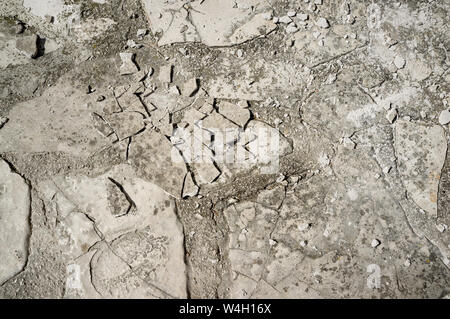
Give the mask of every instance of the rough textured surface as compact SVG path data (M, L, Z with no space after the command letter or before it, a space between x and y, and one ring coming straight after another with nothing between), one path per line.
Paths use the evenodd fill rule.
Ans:
M17 174L11 170L8 164L4 161L0 161L0 241L0 257L1 261L0 272L0 285L6 281L19 273L25 267L28 257L28 252L30 229L29 219L30 217L30 190L28 184Z
M444 164L447 152L447 141L444 130L439 126L436 125L429 127L408 122L398 121L395 127L395 147L399 163L399 171L408 194L418 206L435 218L437 217L437 195L441 172Z
M450 8L447 1L415 1L193 0L80 0L0 1L0 260L0 298L442 298L450 294L450 225L449 74L448 41Z
M276 24L264 18L263 13L269 13L272 8L264 1L243 1L223 0L193 1L180 0L167 2L163 0L142 0L143 6L147 15L150 26L154 34L159 33L161 36L157 45L164 45L182 42L201 42L209 46L226 46L238 44L251 40L256 37L265 35L276 29Z

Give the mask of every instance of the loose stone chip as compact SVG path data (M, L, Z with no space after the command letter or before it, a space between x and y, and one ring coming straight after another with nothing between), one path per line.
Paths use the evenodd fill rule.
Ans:
M373 239L371 243L371 245L374 249L375 248L381 244L381 242L377 239Z
M133 141L130 146L129 157L130 162L136 169L141 178L151 181L157 184L169 194L177 198L182 196L183 185L187 170L185 162L182 156L166 137L156 131L147 129L142 133L133 138Z
M196 180L201 184L199 185L209 184L215 181L221 173L217 168L214 163L212 159L205 155L203 159L203 160L198 163L194 163L194 167L195 167L197 172L196 176Z
M404 266L408 268L409 267L411 266L411 260L410 259L406 259L404 263Z
M292 19L288 16L284 16L280 18L279 21L281 23L288 24L292 22Z
M141 113L130 111L130 112L126 111L118 113L111 114L106 116L106 120L112 127L120 140L122 140L134 135L143 129L145 125L143 121L143 117Z
M350 138L346 137L345 136L342 140L342 144L345 145L343 146L349 149L354 149L356 146L355 142L353 142Z
M134 56L134 53L121 52L123 53L119 53L119 55L122 61L122 65L120 67L120 74L122 75L126 75L133 74L139 71L133 60Z
M237 138L237 134L235 135L231 134L232 131L238 132L238 126L234 123L229 120L222 115L216 112L212 112L211 114L202 121L202 125L203 129L213 132L219 131L225 134L223 143L228 144L234 142ZM227 134L227 132L231 132Z
M189 171L186 175L184 184L182 197L193 197L197 195L199 190L199 188L194 182L190 172Z
M296 25L292 23L291 25L290 23L286 29L286 33L288 33L289 34L298 32L299 30Z
M195 94L198 90L198 81L196 78L192 78L185 83L182 90L182 94L185 96L189 97Z
M450 110L445 110L441 112L439 118L439 122L441 125L445 125L449 123L450 123ZM0 126L1 128L1 123Z
M28 244L30 233L30 214L31 210L30 203L31 198L29 185L23 180L21 176L12 171L8 163L0 159L0 256L1 260L0 273L0 285L21 271L25 267L28 255Z
M387 120L391 123L394 123L395 119L396 121L397 115L397 111L396 109L392 109L388 111L386 115Z
M323 18L319 18L316 22L316 25L320 27L325 29L330 27L330 25L327 19Z
M135 82L139 82L144 80L146 77L148 73L145 69L141 70L135 74L133 75L133 79Z
M99 131L99 133L105 137L106 137L112 134L113 132L113 130L111 128L100 115L96 114L97 113L92 113L91 115L94 123L94 127Z
M133 205L133 204L124 191L123 186L114 180L109 177L110 182L107 187L107 194L110 211L112 215L116 217L120 217L129 213Z
M437 225L436 224L436 228L437 228L439 232L443 233L444 232L448 229L448 226L445 224L441 223Z
M301 21L305 21L308 20L309 15L304 13L300 13L302 14L297 14L297 18L301 20Z
M114 96L117 98L121 97L130 87L130 85L122 85L124 86L119 86L114 88Z
M132 90L125 92L120 98L116 99L118 103L122 109L123 110L133 111L143 113L141 114L146 114L146 110L142 102L139 97L132 92Z
M404 58L400 56L396 56L394 60L394 65L399 69L403 69L405 67L406 63L406 62Z
M159 76L159 80L164 83L171 83L172 81L173 65L170 64L168 65L161 66Z
M138 29L137 32L137 37L144 37L147 33L147 29Z
M417 204L421 209L434 218L438 217L438 197L441 172L445 162L447 152L448 144L445 131L441 126L437 125L430 126L408 121L400 120L395 123L395 141L394 145L397 156L397 167L407 192L409 198Z
M6 117L1 117L0 115L0 129L8 122L8 118Z
M241 127L244 127L247 122L249 121L250 117L250 112L248 109L244 108L232 103L224 101L222 101L219 105L219 113L225 117Z
M38 48L38 44L39 38L38 36L34 34L34 35L19 37L16 41L16 49L22 54L29 58L33 58L37 57L39 51Z

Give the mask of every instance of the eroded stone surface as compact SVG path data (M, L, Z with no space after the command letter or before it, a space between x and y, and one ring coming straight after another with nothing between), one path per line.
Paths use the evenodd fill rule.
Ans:
M159 45L163 45L181 42L201 42L209 46L224 46L237 44L245 42L259 36L268 34L275 29L276 25L271 21L264 19L263 13L269 11L270 7L263 1L254 0L250 1L233 1L229 0L221 1L217 0L207 1L196 1L190 2L183 0L173 1L168 3L162 0L142 0L148 18L150 27L154 33L163 33L158 42Z
M28 58L35 58L38 54L38 37L35 35L31 35L29 36L25 36L20 38L16 40L16 49L22 54Z
M182 195L183 179L187 172L186 165L178 150L174 147L166 137L161 134L154 131L147 130L134 138L130 150L129 157L132 164L143 178L153 182L158 185L171 195L178 198Z
M21 176L12 171L7 162L0 160L0 253L0 257L2 261L0 265L0 285L9 279L20 272L26 265L29 251L30 223L30 190L29 185L25 182Z
M270 249L269 239L271 233L274 229L277 217L277 212L254 203L249 202L247 203L241 203L236 206L230 206L224 213L228 223L231 232L229 244L229 255L233 276L231 297L236 298L251 297L252 293L263 274L267 257L267 253Z
M444 130L439 126L428 126L402 121L398 121L396 125L395 146L399 164L399 170L408 193L417 205L433 217L437 217L437 196L440 178L447 152L447 141Z
M10 122L0 130L0 152L15 152L19 153L34 152L63 152L77 156L86 157L110 143L98 133L92 122L91 111L100 111L101 104L89 104L89 97L83 92L73 88L62 79L57 85L49 89L45 94L32 100L20 104L9 113L8 117Z
M122 52L124 53L120 53L120 56L122 63L120 67L120 74L123 75L127 75L135 73L139 70L138 69L133 60L134 56L134 54L129 52Z
M86 298L105 297L165 298L186 297L186 278L184 261L183 230L176 215L174 201L159 187L136 176L131 167L127 165L121 165L101 176L94 178L83 176L74 176L58 177L44 183L49 205L55 200L55 196L63 196L70 204L66 212L62 211L60 203L55 206L61 223L60 245L66 247L65 252L74 260L71 264L78 273L79 281L74 283L72 295ZM124 214L116 214L120 201L116 196L112 196L111 186L118 188L125 201L133 207Z
M57 0L35 1L0 1L0 157L12 165L0 163L0 205L22 211L5 224L0 217L0 236L10 236L11 224L21 228L14 235L19 249L3 244L0 254L7 262L0 274L0 298L442 298L448 295L450 262L448 120L448 73L446 48L449 5L443 1L315 1L207 0L78 1L71 3ZM15 44L31 39L25 48L33 59L21 54ZM15 191L1 189L5 180L19 186Z
M143 129L145 125L144 126L143 118L142 114L133 111L129 112L125 111L125 112L116 113L106 116L105 119L112 128L117 135L120 140L122 140L134 135L135 135Z
M225 102L225 101L220 103L219 108L219 113L223 115L223 116L237 124L241 127L243 127L246 125L250 118L250 112L249 110L228 102Z

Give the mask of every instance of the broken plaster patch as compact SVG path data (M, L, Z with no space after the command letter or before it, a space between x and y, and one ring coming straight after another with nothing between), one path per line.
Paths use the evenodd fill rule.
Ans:
M41 190L46 189L42 196L47 208L54 207L55 193L65 198L72 205L65 205L69 210L58 218L61 222L59 243L70 257L76 259L74 263L79 268L79 283L71 286L81 295L89 298L98 297L86 282L92 281L97 291L104 297L130 297L145 296L149 298L186 298L186 284L183 239L183 229L177 218L173 199L157 186L136 176L134 170L128 165L119 165L102 175L93 178L82 175L57 176L51 180L41 182L39 186ZM125 214L116 214L119 203L116 197L125 197L123 202L125 206L132 205L134 209ZM88 263L84 258L78 259L81 254L89 254L88 252L96 251ZM111 187L115 187L114 192L117 196L112 196ZM57 206L59 215L62 206Z
M256 0L244 1L222 0L194 1L190 2L182 0L168 2L163 0L142 0L152 33L161 34L158 45L164 45L183 42L201 42L208 46L229 46L242 43L267 34L274 30L276 26L273 22L265 19L263 14L271 8L265 1Z
M62 13L65 8L64 0L38 0L40 1L32 0L23 0L23 6L28 9L29 9L32 14L45 18L45 16L51 16L55 17Z
M406 121L399 121L395 124L395 148L398 159L398 167L401 177L409 195L418 206L432 216L437 218L437 201L439 182L447 151L447 142L444 129L438 125L428 126Z
M25 267L28 257L28 240L30 233L29 214L30 216L30 190L28 185L22 177L11 170L7 162L0 159L0 257L1 261L0 266L0 285L18 273Z

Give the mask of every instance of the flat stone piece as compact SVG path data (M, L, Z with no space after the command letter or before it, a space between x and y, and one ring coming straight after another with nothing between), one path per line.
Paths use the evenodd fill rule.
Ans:
M208 46L229 46L239 44L260 36L266 35L276 28L276 24L264 18L266 13L271 10L269 4L261 0L243 1L222 0L194 1L190 2L188 6L185 5L186 1L178 0L168 2L163 0L141 0L151 29L153 33L160 31L162 35L158 42L160 46L174 43L189 42L200 42Z
M215 181L221 173L220 170L218 170L213 161L210 157L204 155L203 160L202 160L198 163L193 164L197 172L196 177L196 178L200 184L199 185L209 184Z
M226 144L230 143L237 139L237 135L239 127L235 124L217 112L213 112L200 122L203 129L212 132L222 133L223 138L223 142Z
M439 122L441 125L445 125L449 123L450 123L450 110L445 110L441 112L439 116ZM1 127L1 123L0 125Z
M0 285L9 279L20 272L25 267L28 257L28 242L30 234L30 189L28 185L22 177L11 170L7 162L0 160L0 257L1 261L0 266Z
M31 35L27 36L19 37L16 41L16 49L22 54L29 58L35 58L38 54L38 36L36 35Z
M74 280L68 282L71 294L88 298L172 298L186 298L186 266L184 262L183 229L177 217L175 202L164 190L152 183L141 179L129 165L118 165L98 177L90 177L82 175L71 175L54 178L50 181L44 181L39 186L42 190L46 184L49 190L42 197L47 207L51 207L55 192L58 196L63 194L76 206L78 211L71 212L63 221L65 235L59 238L64 239L60 244L75 260L67 265L69 274L75 271ZM113 179L115 186L120 185L120 192L127 195L128 201L133 203L134 210L124 215L116 215L112 204L117 204L110 191ZM95 222L95 228L105 239L100 238L94 230L93 221ZM85 253L79 259L80 253Z
M198 89L198 80L195 78L190 78L184 85L182 91L183 95L189 97L196 93Z
M407 121L399 120L395 126L395 147L398 159L398 168L404 184L409 195L416 204L431 216L437 217L437 201L439 182L447 151L447 142L444 129L437 125L431 126L427 126Z
M241 127L243 127L246 125L250 118L250 112L248 109L240 107L240 106L229 102L223 101L222 100L219 104L219 113L225 117Z
M126 75L133 74L139 71L136 65L133 60L134 55L133 53L123 52L124 53L119 53L119 55L122 61L122 63L120 67L120 74L122 75Z
M258 203L264 206L275 210L279 209L285 197L285 190L283 186L280 185L275 187L261 191L258 195L257 200Z
M140 131L145 127L142 114L137 112L133 112L125 111L126 112L115 113L105 116L106 121L107 121L117 135L119 140L122 140L134 135Z
M174 65L168 64L170 65L165 65L161 66L159 73L159 80L164 83L170 83L172 82L173 66Z
M190 172L188 172L185 179L183 190L183 197L192 197L198 194L199 188L195 183Z
M134 138L130 148L129 158L132 164L143 178L156 184L166 191L169 194L177 198L181 198L184 178L187 172L186 165L178 150L174 147L166 137L154 131L147 130Z

